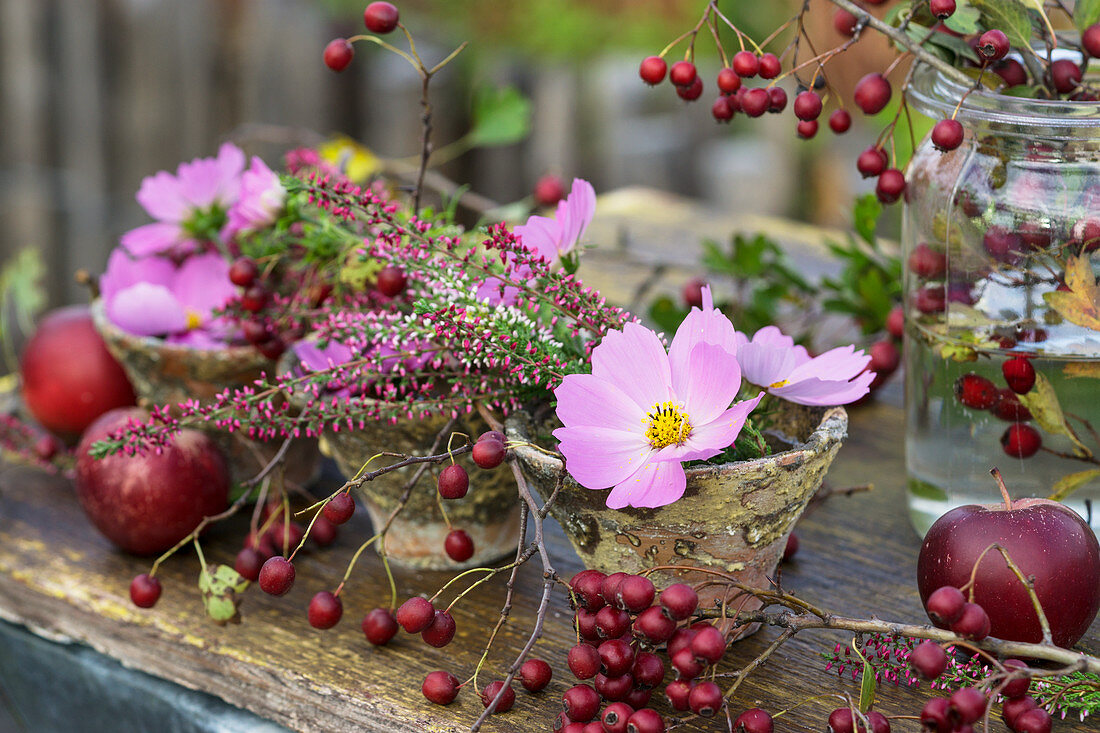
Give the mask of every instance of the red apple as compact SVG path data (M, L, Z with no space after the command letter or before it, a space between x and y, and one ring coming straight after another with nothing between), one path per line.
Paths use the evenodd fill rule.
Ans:
M1003 547L1025 576L1034 576L1037 596L1049 622L1055 645L1069 647L1085 633L1100 608L1100 545L1088 524L1075 512L1059 502L1042 499L1011 500L1002 482L1003 505L968 505L952 509L933 524L926 536L918 558L918 588L926 609L929 596L941 586L965 587L980 556L993 542ZM991 549L979 563L974 586L974 602L983 607L990 617L992 636L1012 641L1039 642L1042 637L1038 618L1028 592L998 551Z
M109 540L122 549L135 554L153 554L169 548L189 534L205 516L217 514L226 508L230 482L226 462L216 444L205 433L185 429L160 454L150 451L133 457L119 453L97 460L88 455L91 445L126 425L128 420L147 421L150 414L140 408L119 408L104 414L86 430L78 446L75 484L80 502L91 521Z
M87 306L72 306L53 311L44 317L23 351L21 362L22 398L27 408L44 427L68 439L75 439L97 418L109 410L135 404L134 391L122 368L107 350L94 326Z

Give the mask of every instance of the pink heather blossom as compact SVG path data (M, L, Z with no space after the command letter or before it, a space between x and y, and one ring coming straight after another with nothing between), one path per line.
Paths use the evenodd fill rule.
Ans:
M197 216L223 215L240 198L241 176L245 163L245 154L231 143L224 143L215 158L203 158L180 164L175 175L164 170L145 178L137 194L137 200L156 221L133 229L122 236L121 243L133 256L140 257L167 252L180 245L186 250L195 246L187 227Z
M667 353L655 332L631 322L621 331L610 331L592 353L592 373L568 375L555 390L558 417L565 426L554 431L569 472L578 483L589 489L612 488L606 502L609 508L664 506L682 497L687 481L682 461L710 459L734 442L749 414L764 395L730 405L740 389L741 371L733 352L721 345L732 338L733 326L718 311L694 309L678 330Z
M224 319L214 317L213 310L222 308L237 295L237 289L228 279L228 263L218 254L210 253L190 257L178 268L167 259L156 257L132 259L120 247L112 253L101 281L101 293L109 320L124 331L137 335L166 337L170 342L187 344L199 348L224 348L230 329Z
M287 193L278 176L259 157L252 157L250 168L241 175L240 196L228 211L228 221L221 235L228 239L241 232L247 232L262 229L274 223L283 210Z
M870 361L870 356L852 346L838 347L812 358L804 347L795 345L792 338L783 334L774 326L767 326L756 332L750 341L744 334L737 333L737 359L741 367L743 377L749 382L780 398L803 405L824 406L850 403L866 395L875 376L874 372L864 371Z
M569 254L576 246L594 217L596 202L595 191L591 184L583 179L575 178L568 196L558 203L556 219L534 215L530 217L524 225L517 226L514 230L515 234L520 237L526 247L551 262L562 256Z

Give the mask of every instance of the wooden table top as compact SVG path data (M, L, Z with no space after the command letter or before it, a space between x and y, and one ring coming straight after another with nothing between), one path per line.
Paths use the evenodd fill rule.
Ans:
M383 649L368 645L357 623L368 609L387 603L386 581L377 557L367 552L345 591L345 619L334 629L320 632L307 625L305 608L315 591L334 588L358 542L370 534L360 511L335 546L298 562L298 580L288 596L274 599L251 587L245 596L242 625L218 627L205 617L197 588L198 561L189 551L176 556L161 569L165 592L154 610L140 610L128 602L128 581L148 569L148 562L116 552L85 520L68 482L22 467L0 472L0 615L44 635L79 640L127 665L194 689L206 691L293 729L312 731L459 731L468 728L483 707L469 690L448 707L431 706L420 694L420 684L427 672L446 667L462 679L471 673L503 599L503 582L493 583L455 608L458 635L450 646L436 650L403 633ZM784 586L832 612L912 622L924 621L914 581L918 538L909 525L904 502L903 425L895 387L888 399L852 410L851 433L827 479L838 487L874 482L873 492L829 499L806 516L797 528L802 546L794 561L783 567ZM734 710L759 704L774 712L828 691L859 695L854 683L825 670L820 656L844 637L823 632L806 632L787 644L740 688L733 704ZM519 689L514 710L489 720L484 731L551 730L562 692L574 682L563 662L573 638L567 597L556 592L544 635L534 653L550 662L556 675L547 690L534 696ZM485 668L482 683L500 677L521 646L537 605L541 577L537 561L523 569L512 619ZM777 731L822 730L834 700L803 704L777 721ZM881 685L877 707L889 715L917 713L928 692ZM232 563L244 524L232 524L205 537L207 559ZM399 599L439 588L447 575L396 570ZM724 663L731 669L755 657L778 633L767 629L735 645ZM553 544L556 568L565 575L578 568L577 559L555 532ZM1100 653L1100 622L1094 624L1080 647ZM724 719L685 724L680 730L725 730ZM1057 731L1086 731L1094 724L1065 721ZM897 721L895 731L917 731L914 721Z

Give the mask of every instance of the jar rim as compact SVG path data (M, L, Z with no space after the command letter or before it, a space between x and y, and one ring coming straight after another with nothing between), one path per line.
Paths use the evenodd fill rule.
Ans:
M1047 131L1089 128L1100 128L1100 102L1036 99L999 94L985 89L977 89L967 94L955 116L960 122L1007 128L1042 128ZM970 88L927 64L920 61L914 71L907 93L908 100L920 112L934 118L950 117L959 101Z

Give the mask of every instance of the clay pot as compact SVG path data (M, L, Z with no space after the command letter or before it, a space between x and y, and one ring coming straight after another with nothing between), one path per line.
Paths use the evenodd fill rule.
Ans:
M407 567L432 570L452 570L486 566L515 553L518 540L520 508L515 479L506 465L487 471L474 465L467 454L456 459L469 473L469 491L464 498L442 501L452 527L468 532L475 545L474 556L462 563L453 562L444 552L444 541L450 530L440 509L437 486L438 472L448 464L433 465L427 469L411 492L406 506L393 521L387 534L384 549L389 560ZM354 477L371 457L382 451L422 456L448 421L443 416L424 419L368 422L364 430L327 432L322 441L346 477ZM363 484L359 492L376 529L382 527L398 505L408 483L416 471L416 466L409 466L380 476ZM490 428L475 414L458 419L452 430L475 438ZM367 470L378 468L395 459L383 458L371 463Z
M657 566L682 565L719 570L752 587L766 588L775 572L792 529L820 485L846 434L848 416L843 408L811 408L783 402L769 437L776 452L764 458L720 465L701 465L688 468L685 495L675 503L655 509L626 508L618 511L606 507L607 491L588 490L567 476L550 513L560 524L586 567L608 573L619 571L634 573ZM536 430L529 414L516 412L505 424L509 442L522 444L513 449L529 482L544 498L550 495L563 469L561 460L522 443L546 443L547 427ZM712 578L699 571L653 571L649 576L659 588L675 582L698 583ZM727 591L712 585L700 589L701 608L720 604ZM730 607L751 610L761 606L754 598L728 596ZM742 627L738 637L754 632L755 628Z
M231 346L221 349L197 349L185 345L168 343L161 339L130 334L121 330L108 320L102 300L96 300L91 307L93 321L109 351L122 366L134 387L140 406L173 405L192 399L209 401L222 391L250 385L263 374L274 372L274 363L249 346ZM268 442L250 440L239 433L207 430L226 456L232 482L236 484L251 478L277 453L282 441L278 439ZM287 453L285 480L305 486L319 476L320 458L316 440L295 439Z

